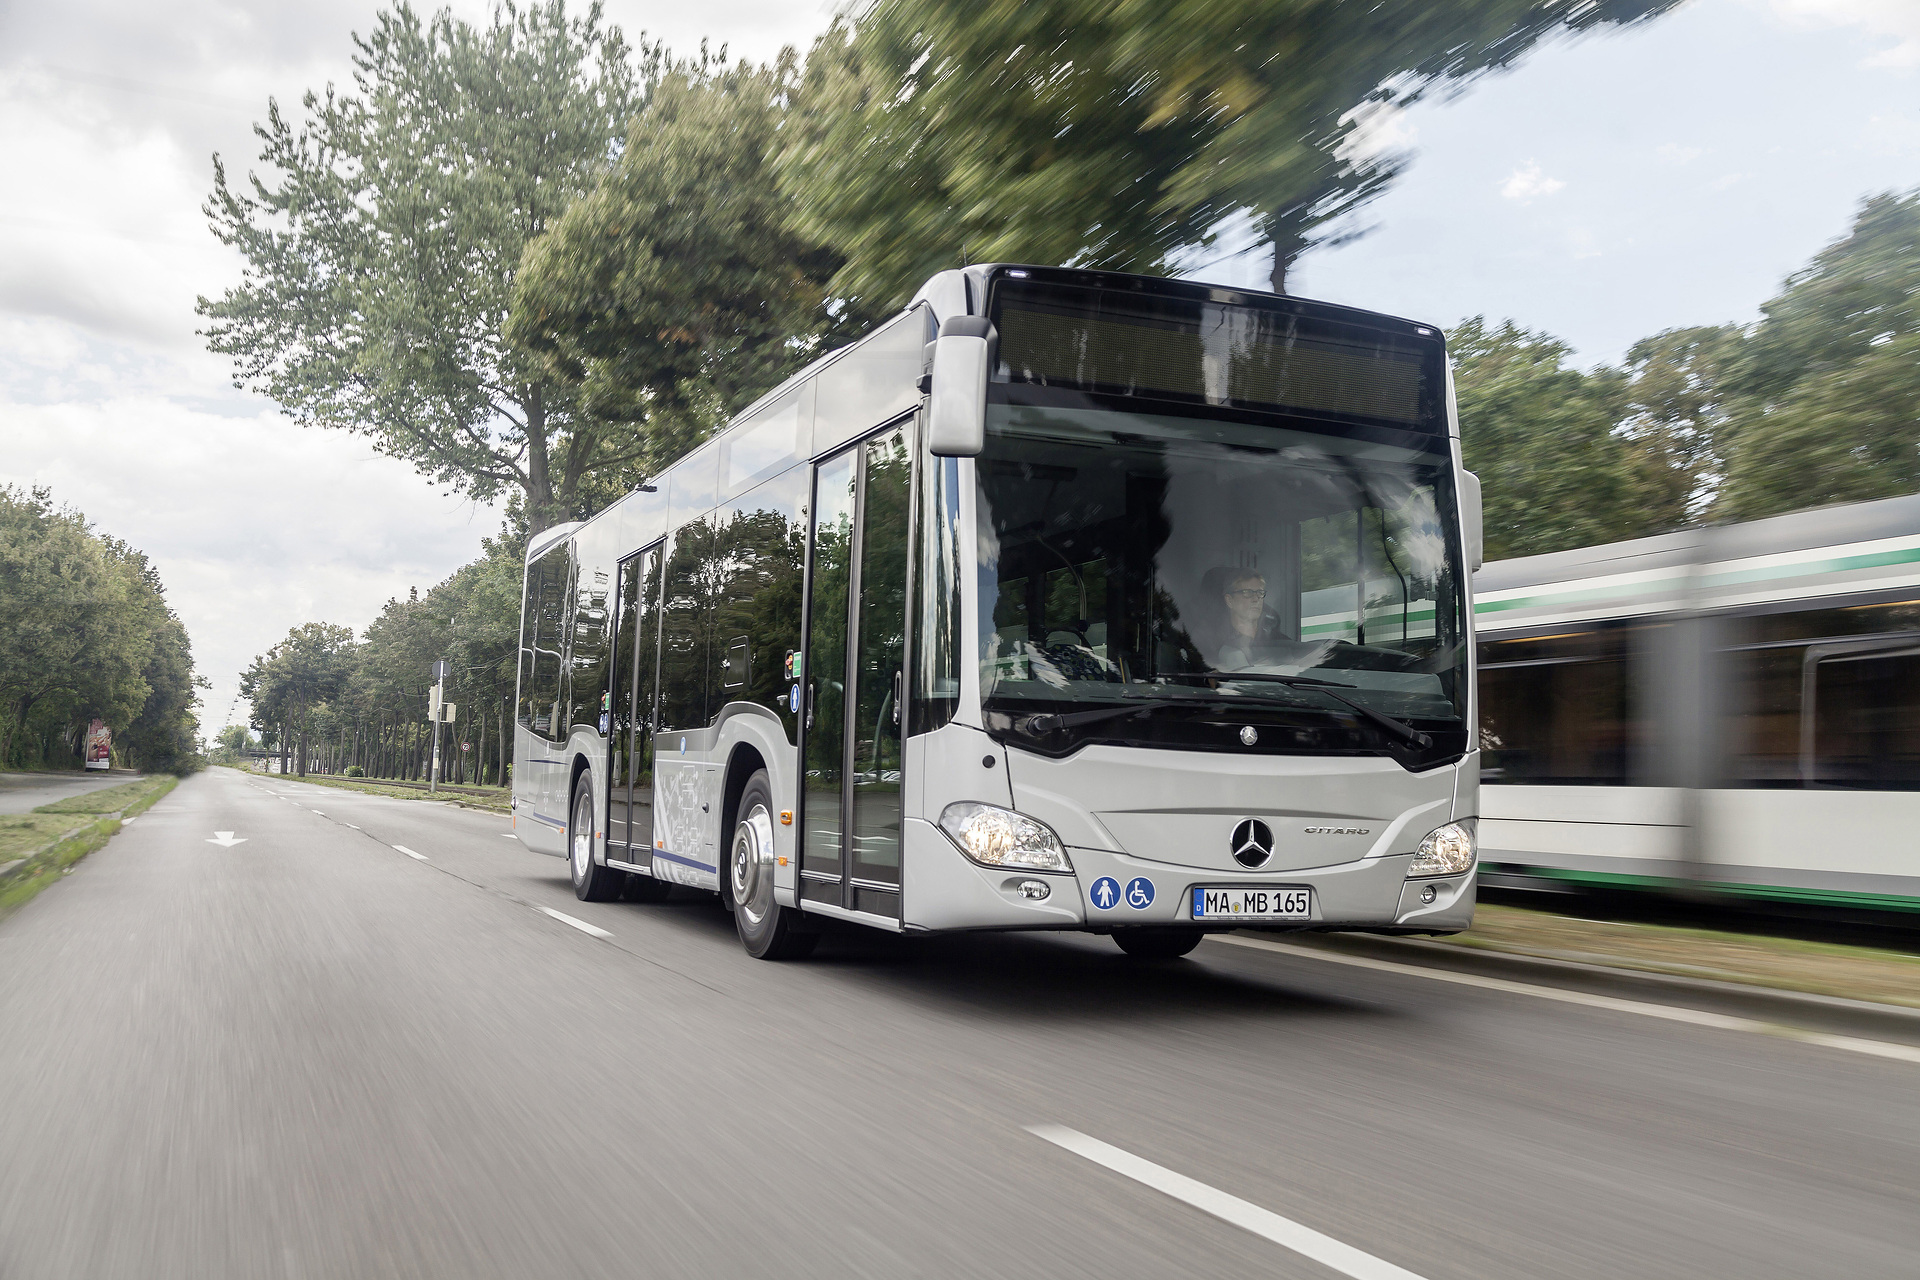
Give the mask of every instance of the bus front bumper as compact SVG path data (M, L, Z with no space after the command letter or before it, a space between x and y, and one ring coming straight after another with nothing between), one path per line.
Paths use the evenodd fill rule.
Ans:
M902 895L907 927L921 929L1084 929L1101 931L1132 926L1173 926L1387 930L1450 933L1470 927L1475 901L1475 870L1454 876L1407 879L1412 854L1385 855L1331 866L1269 874L1226 874L1096 849L1069 848L1073 873L1039 873L985 868L971 862L931 823L907 821ZM1310 911L1302 918L1282 920L1226 917L1195 919L1194 889L1305 888L1311 891Z

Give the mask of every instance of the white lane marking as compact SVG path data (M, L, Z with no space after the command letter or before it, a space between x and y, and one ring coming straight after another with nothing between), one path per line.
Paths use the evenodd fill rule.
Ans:
M510 838L517 839L517 834L513 832L508 832L506 833L499 833L505 838Z
M428 857L404 846L395 845L393 848L406 855L417 860L426 861L431 861Z
M1062 1148L1286 1248L1356 1280L1422 1280L1415 1274L1278 1214L1064 1126L1054 1125L1029 1125L1027 1131Z
M123 826L137 820L138 815L131 817L126 817L122 819Z
M326 816L323 811L315 810L311 810L311 812L319 816Z
M361 830L361 828L355 824L342 824L350 829Z
M1505 979L1429 968L1233 936L1214 936L1214 941L1379 971L1414 976L1439 981L1712 1028L1774 1036L1827 1047L1920 1064L1920 1047L1814 1031L1737 1016L1542 986Z
M539 909L545 914L557 920L598 938L609 938L613 936L610 932L586 922L550 908L543 907Z
M246 842L247 838L236 838L232 831L216 831L213 838L205 842L214 843L224 848L230 848L240 843Z

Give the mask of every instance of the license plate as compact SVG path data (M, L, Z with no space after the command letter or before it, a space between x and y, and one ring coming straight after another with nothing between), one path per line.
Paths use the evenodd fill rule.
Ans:
M1192 918L1197 919L1277 920L1310 919L1312 912L1312 891L1305 887L1245 888L1216 888L1194 887L1192 891Z

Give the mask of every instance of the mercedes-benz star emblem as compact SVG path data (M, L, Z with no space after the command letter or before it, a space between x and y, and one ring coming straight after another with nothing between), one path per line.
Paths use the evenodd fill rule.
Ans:
M1243 726L1238 735L1243 745L1251 747L1257 743L1259 735L1257 730L1251 726Z
M1249 869L1263 865L1271 856L1274 841L1270 828L1262 820L1247 818L1236 824L1230 839L1234 859Z

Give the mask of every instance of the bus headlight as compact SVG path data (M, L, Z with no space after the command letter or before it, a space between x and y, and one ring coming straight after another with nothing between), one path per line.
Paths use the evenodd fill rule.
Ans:
M1429 833L1420 843L1407 874L1411 877L1440 876L1464 873L1472 868L1475 858L1477 820L1469 818L1442 826Z
M1011 810L976 802L956 802L947 806L940 818L940 827L970 859L986 867L1072 872L1071 863L1059 838L1047 825Z

